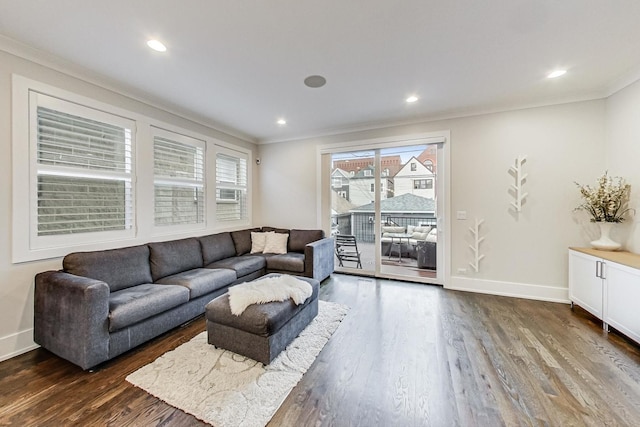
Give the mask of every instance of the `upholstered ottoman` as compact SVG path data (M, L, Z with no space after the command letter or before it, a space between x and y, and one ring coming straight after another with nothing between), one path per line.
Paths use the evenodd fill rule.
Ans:
M311 296L303 304L297 305L291 300L250 305L239 317L231 313L228 292L216 298L206 305L205 311L208 343L213 345L253 359L267 365L311 322L318 312L318 300L319 282L315 279L303 277L295 277L311 284L313 291ZM276 277L280 274L273 273L263 277Z

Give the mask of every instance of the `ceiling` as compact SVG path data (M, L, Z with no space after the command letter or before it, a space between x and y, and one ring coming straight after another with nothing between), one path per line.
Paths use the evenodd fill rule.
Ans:
M0 0L0 35L55 56L71 66L90 71L90 75L191 118L257 142L281 141L367 128L604 97L640 77L640 0L400 0L269 0L156 0L152 1ZM302 82L308 75L322 74L328 82L323 88L307 88ZM160 39L169 49L163 54L150 50L145 43L150 38ZM557 68L567 68L566 76L548 80L545 74ZM404 101L412 93L420 99L411 105ZM286 118L287 125L277 125L278 118Z

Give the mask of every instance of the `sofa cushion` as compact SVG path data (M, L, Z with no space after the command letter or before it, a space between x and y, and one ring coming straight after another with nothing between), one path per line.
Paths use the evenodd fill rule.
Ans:
M252 244L250 254L258 253L263 253L266 242L267 234L272 234L275 232L251 232L251 238Z
M244 276L258 271L266 267L266 262L264 256L250 255L245 255L243 256L229 258L212 263L206 266L206 268L211 268L215 269L222 268L231 269L235 271L239 279Z
M149 260L149 249L146 245L109 250L71 253L63 258L63 269L68 273L106 282L109 286L111 292L142 284L151 283L152 279Z
M433 243L437 242L437 230L438 229L434 228L430 230L425 240L428 242L433 242Z
M149 284L142 284L111 293L109 300L109 331L112 332L121 329L182 304L188 302L189 298L189 291L187 288L180 286Z
M202 237L199 238L202 251L203 264L206 265L225 258L236 256L236 251L234 243L230 232L224 232L222 233L214 234Z
M222 288L227 286L234 282L237 278L235 271L230 269L209 269L199 268L162 278L156 282L157 284L168 285L176 285L186 287L190 292L190 299L198 297Z
M154 282L161 278L203 266L203 261L200 243L196 238L189 238L185 239L162 242L149 243L151 274Z
M382 226L381 229L383 235L387 233L405 233L405 227L401 226Z
M230 234L234 243L236 253L234 253L238 256L243 255L249 253L251 250L251 232L259 232L260 230L258 227L253 229L249 229L236 231L232 231Z
M266 254L268 253L277 254L287 254L287 246L289 234L279 233L266 233L266 240L263 252Z
M304 253L306 245L315 241L320 240L324 237L324 230L304 230L290 229L290 235L288 245L288 250L291 252L297 252Z
M432 229L434 227L426 225L428 226L418 226L414 227L414 231L416 232L425 233L429 233Z
M421 233L416 231L412 233L411 238L411 239L418 240L426 240L428 233Z
M262 232L274 232L283 234L287 234L291 231L288 229L280 228L265 226L266 227L262 227Z
M300 273L304 272L304 262L305 258L304 254L294 252L290 252L286 254L271 255L266 257L267 270L286 271Z

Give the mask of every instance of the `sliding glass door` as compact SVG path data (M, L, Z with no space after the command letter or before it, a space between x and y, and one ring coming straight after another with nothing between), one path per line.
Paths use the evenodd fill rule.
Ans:
M394 144L350 151L336 150L330 153L330 224L331 233L336 239L336 261L337 271L432 283L442 283L443 275L438 271L444 267L444 242L447 236L444 232L444 182L439 170L444 169L442 143L425 140L406 145Z
M365 206L374 206L376 198L376 183L375 150L336 153L331 156L331 234L336 238L336 264L339 270L358 270L364 274L374 275L376 271L376 261L374 243L374 225L376 221L375 209L359 212L355 209Z

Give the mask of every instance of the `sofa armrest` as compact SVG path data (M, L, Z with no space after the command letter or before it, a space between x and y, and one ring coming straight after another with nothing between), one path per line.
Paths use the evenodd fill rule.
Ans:
M47 271L36 275L35 282L34 333L34 341L46 349L86 370L108 359L109 353L109 344L108 321L110 288L105 282L58 271Z
M328 277L334 270L334 239L331 237L327 237L310 243L305 246L305 270L304 275L315 279L321 282Z

